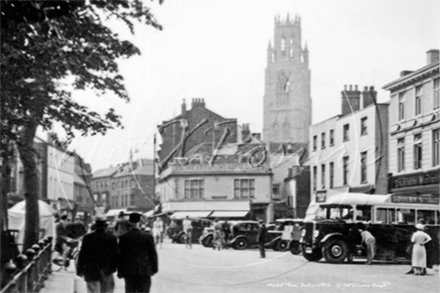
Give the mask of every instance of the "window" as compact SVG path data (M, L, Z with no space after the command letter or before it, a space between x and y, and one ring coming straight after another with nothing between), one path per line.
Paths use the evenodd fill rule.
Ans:
M291 57L292 59L293 55L293 44L294 42L292 38L290 38L290 41L289 46L290 44L289 48L290 46L289 51L289 57Z
M204 180L202 179L195 179L193 180L186 180L184 181L185 191L184 197L187 199L199 199L203 198L204 194Z
M426 224L436 224L435 219L435 211L433 210L418 210L417 213L417 220L419 223L419 220L424 219Z
M367 117L363 117L362 119L361 117L361 136L364 135L368 134L367 129Z
M313 168L313 191L316 191L317 187L316 189L317 183L317 168L315 165Z
M343 124L343 141L348 141L349 139L349 124L345 124L344 126Z
M332 130L334 129L330 130L329 135L329 145L332 146L334 145L334 130Z
M421 107L423 92L423 86L417 86L415 92L415 115L417 116L421 114Z
M130 197L130 204L131 206L135 206L136 202L135 198L135 194L131 194Z
M414 136L413 151L414 169L420 169L422 164L422 138L421 134L418 134Z
M313 151L316 151L317 147L317 136L315 136L317 135L313 136Z
M345 156L344 158L343 156L343 185L347 185L348 183L348 168L349 156Z
M255 196L255 180L253 179L234 179L234 197L237 198L254 198Z
M397 140L397 171L400 172L404 171L405 167L405 142L404 138L402 138Z
M399 96L398 113L398 119L399 121L404 119L405 117L404 113L405 107L405 92L401 92L400 94L399 92Z
M396 221L396 216L395 209L389 208L377 208L376 211L376 218L375 222L385 224L394 224Z
M278 199L280 198L279 187L280 189L280 184L273 184L272 187L272 192L273 198Z
M325 166L326 168L325 164L322 164L321 167L321 189L325 189L325 184L326 174L326 170Z
M321 135L321 148L324 149L325 147L325 141L326 135L327 134L323 133Z
M439 166L440 164L440 129L438 129L433 131L433 166Z
M433 83L434 101L434 110L440 108L440 78L436 78Z
M397 220L398 224L405 224L414 225L415 223L415 210L413 209L397 209Z
M361 155L361 183L366 183L367 181L367 152L362 152Z
M281 47L280 45L282 55L284 56L285 54L286 46L286 42L284 38L282 38L281 41Z
M329 188L333 188L334 184L334 164L332 161L329 165Z

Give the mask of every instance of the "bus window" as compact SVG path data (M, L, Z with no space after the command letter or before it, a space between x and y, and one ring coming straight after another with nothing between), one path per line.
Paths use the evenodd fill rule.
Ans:
M398 224L402 224L415 225L415 210L413 209L397 209L397 218Z
M362 206L358 205L357 207L356 205L356 221L371 221L371 206L365 205L366 206Z
M396 218L395 215L395 211L394 209L386 208L377 208L376 211L376 222L379 223L387 224L391 224L395 223Z
M421 219L423 219L425 224L436 224L435 219L435 211L433 210L418 210L417 213L417 219L418 223Z

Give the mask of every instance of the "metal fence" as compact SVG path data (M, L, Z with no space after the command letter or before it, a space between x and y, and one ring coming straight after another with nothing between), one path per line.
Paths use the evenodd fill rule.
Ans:
M48 277L51 272L52 239L53 237L47 237L35 244L23 254L18 255L14 262L11 262L6 265L4 278L7 278L6 285L2 288L1 293L14 293L37 292L44 286L44 282Z

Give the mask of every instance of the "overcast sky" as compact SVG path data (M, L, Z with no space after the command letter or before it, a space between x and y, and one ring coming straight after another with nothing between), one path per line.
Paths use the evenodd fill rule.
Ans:
M341 91L344 85L374 86L378 91L379 102L387 102L390 94L380 89L383 85L398 78L400 71L418 69L426 65L426 50L440 48L440 0L314 0L299 1L291 0L209 0L166 0L160 7L156 2L145 1L146 5L152 5L153 12L164 28L161 32L149 27L137 26L136 36L129 36L122 25L112 24L113 28L131 40L140 48L142 55L120 62L120 68L131 100L128 104L111 96L96 97L84 92L76 92L74 97L95 110L113 107L123 116L124 130L111 130L104 136L76 139L69 148L76 150L95 170L127 160L130 148L140 150L135 156L153 158L153 135L163 120L167 120L180 113L180 108L183 98L190 104L192 98L204 98L207 108L226 118L237 118L240 124L249 123L252 132L262 132L263 111L264 75L268 42L273 39L274 17L279 14L283 20L289 12L291 19L297 13L302 19L302 43L308 42L311 76L311 92L313 103L313 124L340 113Z

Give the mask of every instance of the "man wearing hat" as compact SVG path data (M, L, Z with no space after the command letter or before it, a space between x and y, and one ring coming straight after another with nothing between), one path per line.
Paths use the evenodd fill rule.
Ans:
M125 292L150 292L151 282L151 276L158 272L158 258L153 237L148 233L139 229L139 224L141 215L137 213L132 213L129 217L129 221L131 225L131 229L123 235L119 237L119 247L121 254L118 270L118 277L125 279Z
M87 293L103 292L110 293L114 291L115 284L114 283L113 274L116 270L119 256L119 250L117 242L117 237L107 232L106 233L107 223L105 218L101 217L97 217L95 221L95 231L84 236L78 258L77 267L77 275L84 278L87 283Z
M258 223L259 223L258 233L257 236L257 240L259 244L260 256L260 258L265 258L265 247L264 247L267 230L267 229L262 219L259 219Z

